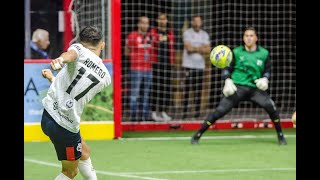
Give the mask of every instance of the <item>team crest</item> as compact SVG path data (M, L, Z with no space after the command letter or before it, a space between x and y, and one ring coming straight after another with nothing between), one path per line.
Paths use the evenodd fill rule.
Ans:
M262 65L262 60L257 59L259 60L257 60L257 65L260 66Z
M74 103L73 104L73 100L71 99L70 99L66 101L66 105L68 108L72 108Z
M82 144L80 143L79 142L76 148L77 151L82 152Z

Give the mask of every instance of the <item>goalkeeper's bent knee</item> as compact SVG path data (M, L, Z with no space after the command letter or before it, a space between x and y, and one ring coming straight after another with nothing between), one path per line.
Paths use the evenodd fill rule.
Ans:
M207 122L209 122L212 123L207 125L212 125L215 121L222 117L224 114L217 110L215 112L209 113L209 114L205 120Z

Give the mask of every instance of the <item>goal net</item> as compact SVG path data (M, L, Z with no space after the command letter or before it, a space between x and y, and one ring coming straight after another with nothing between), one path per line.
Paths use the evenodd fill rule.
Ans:
M183 67L183 33L191 27L191 18L196 15L200 15L203 19L202 29L207 32L210 38L211 47L222 44L226 45L232 48L243 44L242 37L244 28L248 26L256 27L258 34L258 43L270 51L272 66L272 74L267 91L275 102L282 119L290 118L296 107L296 4L295 0L280 1L254 0L219 1L205 0L121 0L122 80L122 121L152 120L154 114L158 117L164 116L161 112L163 111L174 120L180 121L203 120L209 112L214 111L223 96L222 91L224 83L221 77L221 70L212 66L208 55L204 56L205 67L200 70L191 70ZM138 31L138 23L143 21L139 21L139 17L144 16L148 17L150 26L147 34L154 36L150 30L158 26L157 16L161 13L167 13L168 27L173 30L174 40L173 46L174 54L173 63L170 59L170 37L165 35L164 42L160 46L164 47L156 57L148 57L148 45L147 36L132 35L132 31ZM270 118L264 110L251 102L246 101L240 103L222 119L229 120L264 120ZM145 49L140 51L133 48L141 48L141 44ZM130 46L130 51L126 55L126 48ZM146 60L152 61L150 66ZM146 52L142 55L138 53ZM163 38L160 34L159 38Z
M72 0L69 6L69 12L71 12L71 20L72 26L73 38L69 44L71 44L78 41L79 39L79 34L82 28L86 26L95 26L99 28L102 32L104 42L107 43L109 42L110 33L109 26L110 16L108 12L110 9L110 4L108 0ZM108 58L110 58L110 44L106 44L105 48L107 48L103 51L102 51L101 55L103 59Z

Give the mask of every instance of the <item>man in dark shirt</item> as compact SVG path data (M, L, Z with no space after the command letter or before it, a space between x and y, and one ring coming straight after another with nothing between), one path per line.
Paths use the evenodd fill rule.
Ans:
M152 69L153 73L152 90L151 98L152 100L152 119L156 121L169 121L172 119L167 113L169 106L170 108L171 93L172 95L171 88L171 75L172 67L174 64L174 37L173 30L168 27L168 21L167 14L163 13L160 13L157 19L158 27L151 29L150 32L153 38L153 46L155 62Z

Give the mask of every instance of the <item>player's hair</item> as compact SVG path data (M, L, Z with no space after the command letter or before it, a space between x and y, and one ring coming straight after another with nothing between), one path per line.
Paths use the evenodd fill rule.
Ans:
M36 41L41 40L45 38L45 34L49 34L48 31L47 31L43 29L37 29L33 32L32 39L33 42L38 42Z
M194 15L194 17L193 15L191 19L194 20L194 19L199 17L202 21L203 20L202 16L198 15Z
M80 37L80 42L87 43L88 43L94 46L98 45L98 43L102 40L102 36L101 32L97 27L93 26L88 26L84 28L83 28L80 33L79 35Z
M255 35L258 36L257 32L255 28L251 26L247 27L246 27L243 33L244 36L245 32L249 30L254 31Z
M146 16L142 16L138 17L138 23L140 23L141 22L143 18L147 18L148 20L150 19Z
M158 14L158 18L161 16L165 16L168 20L168 17L167 13L161 12Z

